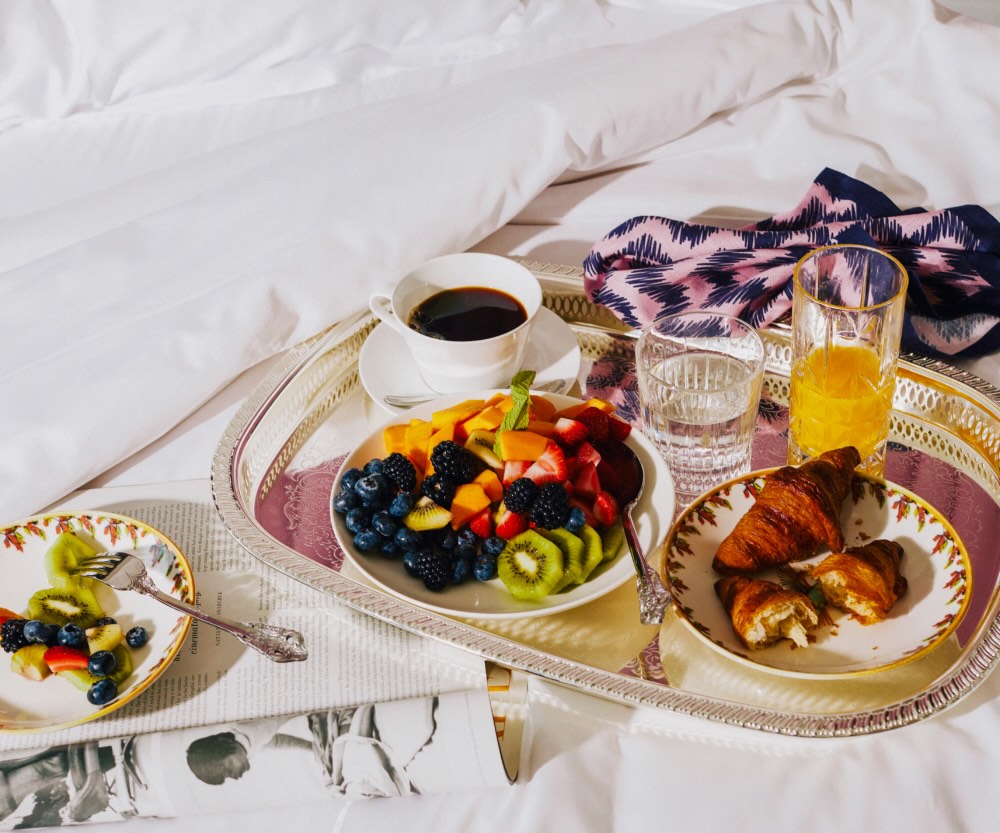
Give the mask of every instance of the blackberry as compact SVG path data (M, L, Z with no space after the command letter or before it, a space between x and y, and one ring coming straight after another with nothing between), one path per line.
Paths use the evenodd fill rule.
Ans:
M458 486L472 481L476 474L475 459L472 454L456 442L449 440L445 440L436 445L430 455L430 461L435 472L446 476Z
M402 492L411 493L416 487L416 472L413 464L404 454L397 452L393 452L382 461L382 474Z
M24 637L24 627L26 623L26 619L16 618L5 620L0 628L0 645L5 652L13 653L31 643Z
M421 488L422 494L428 497L440 506L446 509L450 509L456 490L456 484L447 475L435 471L435 473L424 478Z
M564 524L569 514L568 494L562 484L557 482L553 482L543 485L529 513L529 518L539 527L546 529L552 529L560 527Z
M504 504L509 510L519 513L528 513L539 494L539 488L530 478L522 477L513 481L505 492L503 500Z
M436 591L443 590L451 580L452 575L451 560L448 555L436 550L421 552L415 561L414 568L418 576L429 590Z

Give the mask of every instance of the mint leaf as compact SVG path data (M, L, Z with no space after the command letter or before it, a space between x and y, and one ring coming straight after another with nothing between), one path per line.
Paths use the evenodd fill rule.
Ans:
M496 437L493 450L496 455L500 457L499 435L504 431L522 429L526 427L528 422L528 410L531 403L530 396L530 388L536 376L536 372L532 370L519 371L513 378L510 388L513 405L505 415L500 425L496 431Z

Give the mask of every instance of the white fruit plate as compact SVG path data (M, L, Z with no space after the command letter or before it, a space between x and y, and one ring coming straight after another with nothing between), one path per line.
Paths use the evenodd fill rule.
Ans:
M105 706L90 705L84 692L54 675L37 682L25 678L10 670L10 654L0 654L0 733L49 731L76 725L107 715L137 697L157 679L180 649L190 626L190 619L145 596L130 592L118 592L94 580L91 588L105 614L116 619L125 631L136 624L145 627L149 636L146 646L129 649L135 671L122 685L118 696ZM41 515L0 529L0 606L24 615L30 595L49 586L44 567L44 555L60 533L70 531L95 546L99 551L125 551L140 557L157 587L172 597L194 603L194 581L189 564L175 544L158 531L137 520L106 512L68 512Z
M633 566L625 548L612 560L600 565L586 582L534 602L515 599L498 578L483 583L472 578L459 585L450 585L440 592L429 591L420 580L412 577L405 570L400 559L355 551L343 518L331 508L330 513L335 534L350 564L374 585L391 594L430 610L454 616L485 620L526 618L549 615L576 607L600 598L634 576ZM646 553L653 554L662 543L674 513L675 495L672 479L664 462L651 443L637 430L633 430L626 443L636 452L644 469L645 485L643 494L633 512L639 540ZM331 500L339 492L342 473L353 467L361 468L372 458L385 456L382 426L368 437L346 458L331 495ZM433 412L469 398L489 398L496 390L442 398L407 411L406 419L430 419ZM581 400L564 395L542 394L560 410L578 404ZM401 422L399 416L385 425Z
M958 535L943 515L918 496L895 484L855 474L852 493L844 502L841 517L846 547L859 546L876 538L897 541L905 552L899 567L909 586L882 622L865 626L835 608L827 608L829 620L819 624L808 647L799 648L786 638L765 649L750 651L739 641L713 586L720 577L710 566L719 545L756 501L770 470L748 474L714 488L692 503L675 522L666 546L667 572L673 597L685 623L705 642L727 656L756 669L795 677L836 678L868 674L904 665L931 651L953 632L966 612L971 596L972 573L968 552ZM761 571L757 576L787 585L797 577L793 574L820 562L828 552L783 568Z

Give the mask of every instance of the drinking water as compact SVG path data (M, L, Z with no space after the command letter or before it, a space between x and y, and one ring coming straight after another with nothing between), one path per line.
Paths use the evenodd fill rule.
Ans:
M760 376L745 362L737 358L712 352L689 352L667 357L647 369L640 377L643 418L646 433L658 446L670 468L679 497L688 501L721 482L749 471L751 450L760 394Z

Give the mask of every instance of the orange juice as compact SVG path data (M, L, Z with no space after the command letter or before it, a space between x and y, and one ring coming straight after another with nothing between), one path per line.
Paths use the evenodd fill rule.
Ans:
M832 449L853 445L858 449L863 463L877 453L877 459L883 459L895 379L891 372L881 377L878 356L868 347L837 344L825 350L815 349L792 368L790 414L791 448L796 447L801 460Z

